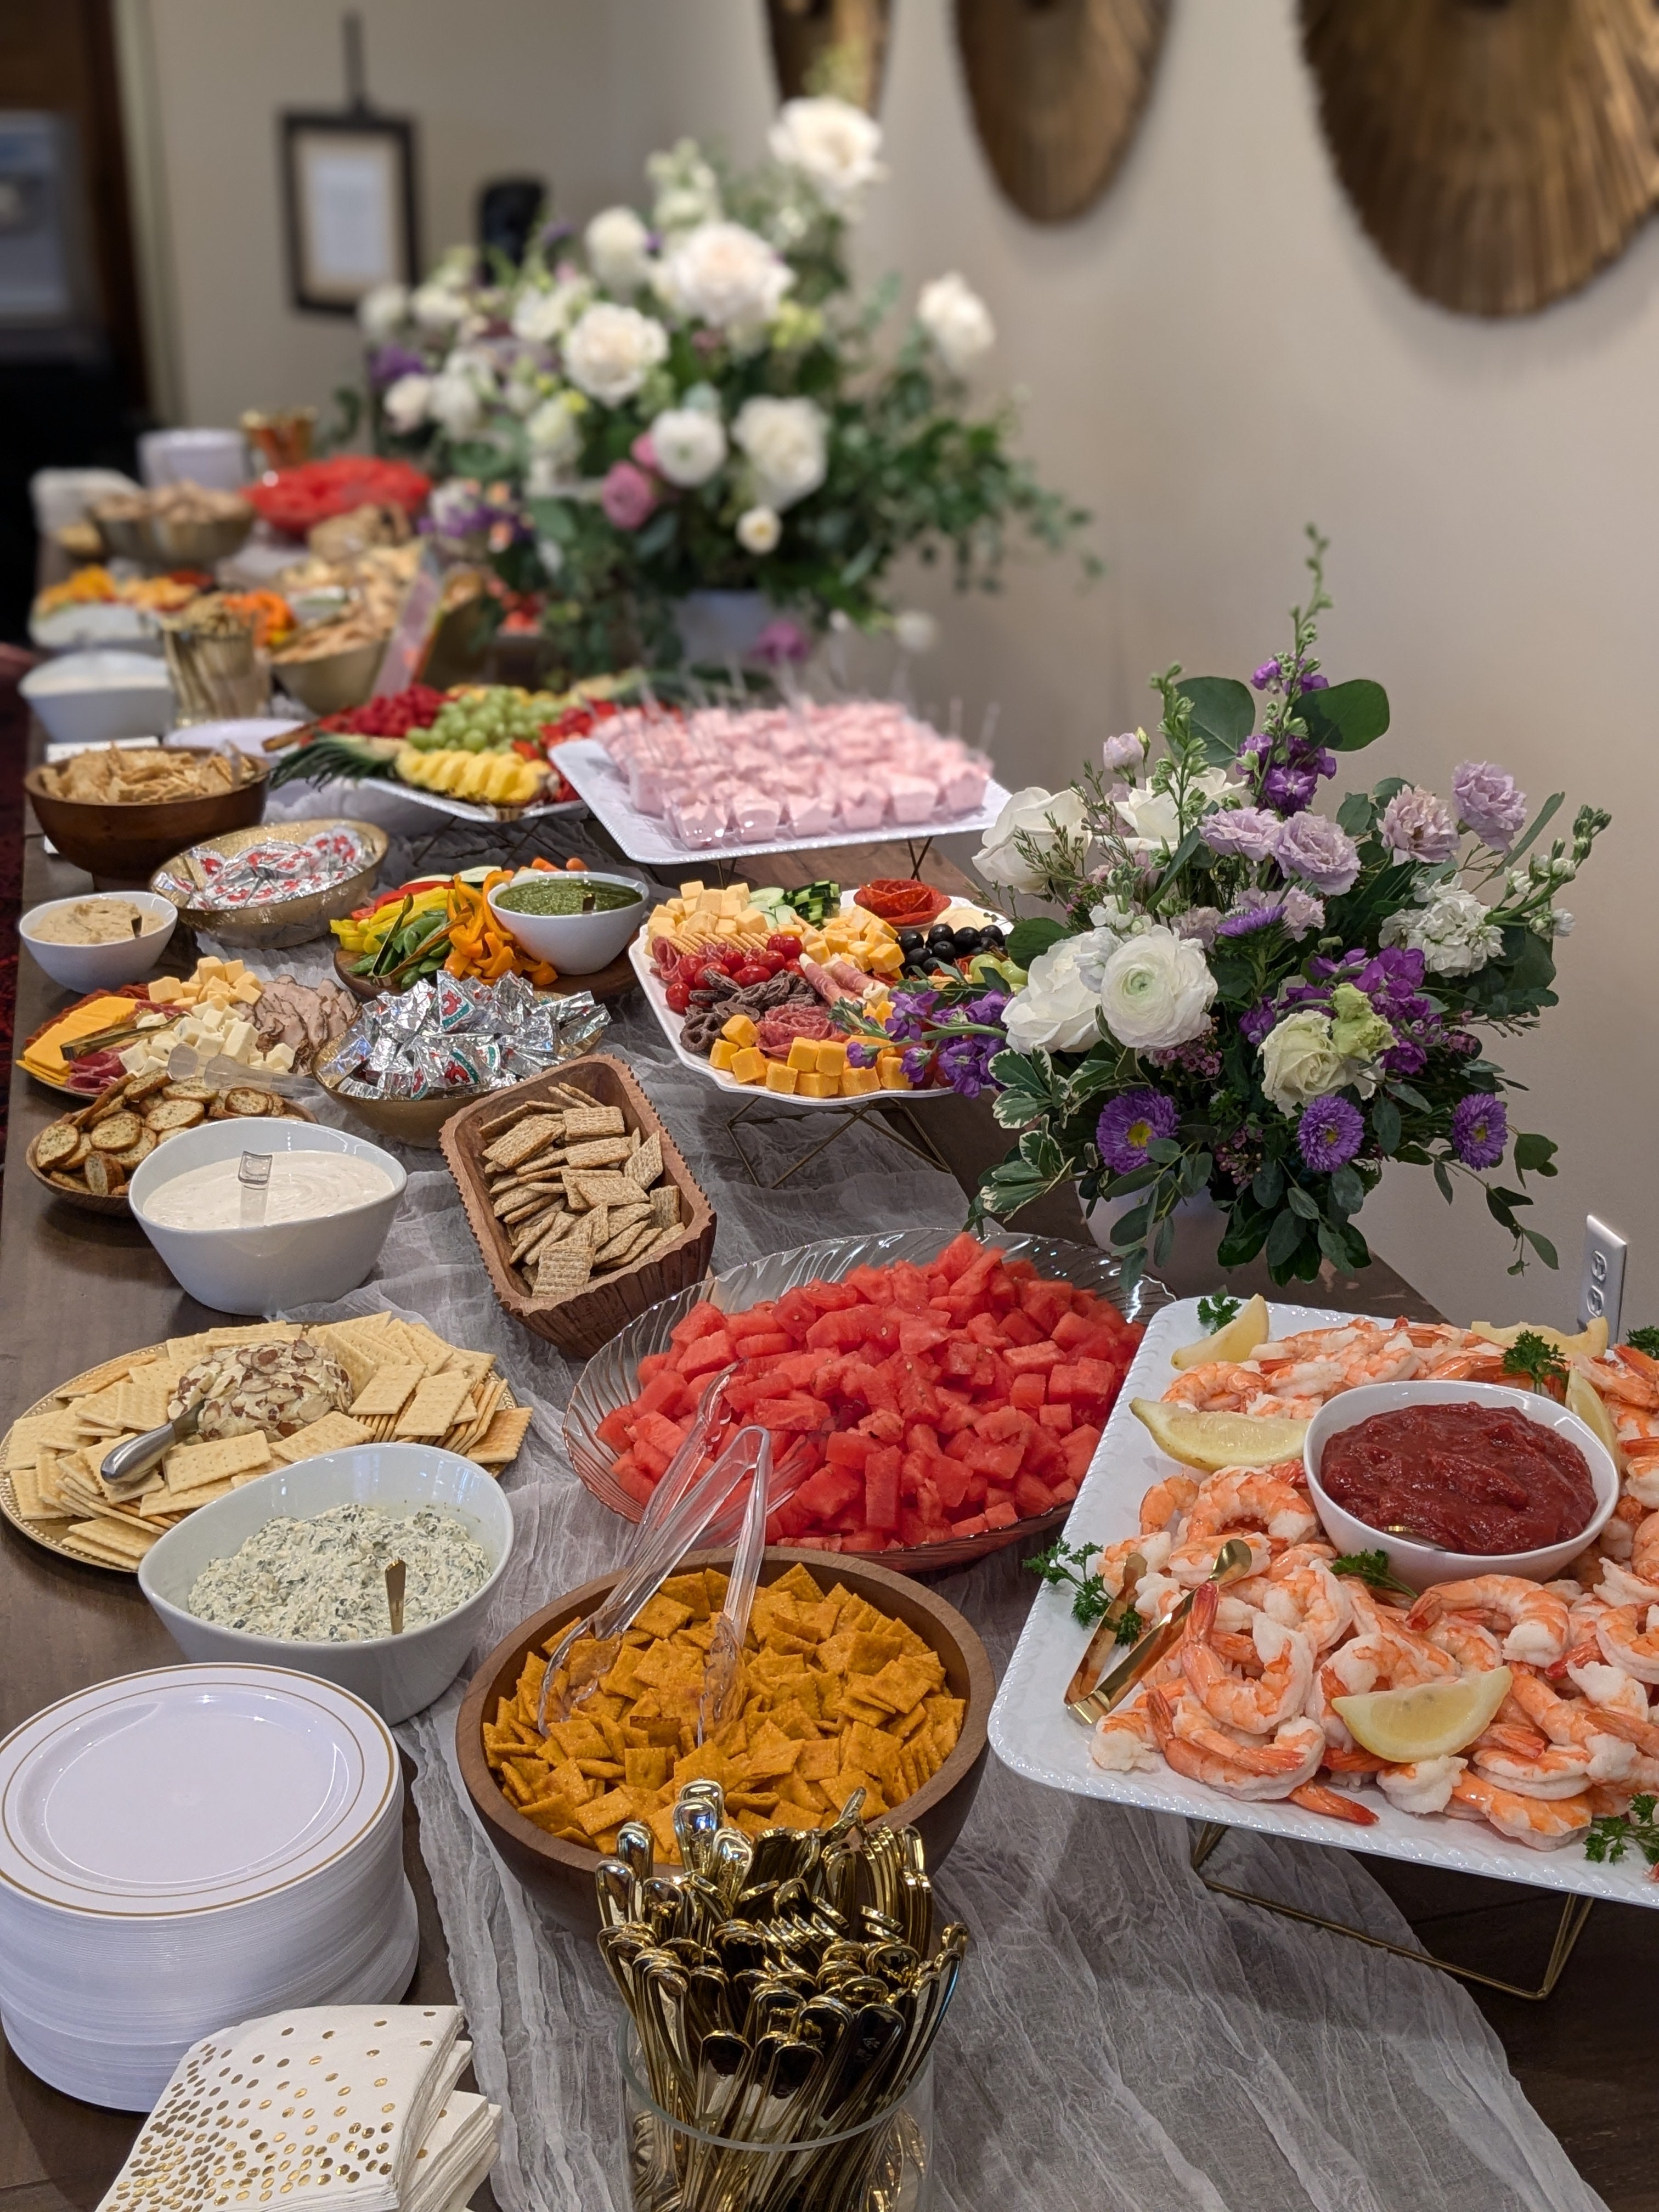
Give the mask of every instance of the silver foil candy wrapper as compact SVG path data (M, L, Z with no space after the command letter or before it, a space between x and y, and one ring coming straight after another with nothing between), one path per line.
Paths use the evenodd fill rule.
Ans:
M334 1055L337 1089L345 1096L408 1100L507 1087L588 1051L609 1023L608 1012L586 991L560 999L539 996L523 977L508 975L494 984L441 974L396 995L384 995L368 1003Z

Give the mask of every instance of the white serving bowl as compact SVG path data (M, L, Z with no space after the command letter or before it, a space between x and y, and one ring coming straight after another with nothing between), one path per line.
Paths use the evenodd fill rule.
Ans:
M169 1138L135 1169L127 1189L132 1214L181 1286L203 1304L228 1313L270 1316L295 1304L331 1301L360 1285L372 1271L404 1194L406 1173L393 1156L363 1139L326 1127L295 1121L240 1119L198 1124ZM342 1212L323 1218L247 1226L191 1229L162 1225L148 1218L145 1203L159 1188L188 1170L240 1155L246 1150L293 1152L315 1151L346 1153L376 1164L390 1179L392 1189Z
M1328 1400L1310 1420L1304 1440L1304 1458L1311 1497L1327 1534L1341 1553L1382 1550L1395 1577L1419 1592L1434 1584L1487 1574L1508 1575L1539 1582L1551 1581L1595 1539L1611 1516L1619 1495L1619 1474L1604 1445L1580 1419L1553 1401L1524 1389L1464 1382L1405 1381L1362 1386ZM1372 1527L1335 1504L1320 1485L1319 1467L1324 1447L1332 1436L1380 1414L1413 1407L1470 1403L1507 1408L1556 1431L1578 1448L1589 1464L1596 1500L1596 1511L1584 1528L1563 1542L1515 1554L1462 1553L1412 1541Z
M18 922L20 938L37 963L60 988L82 994L137 981L150 973L169 941L178 921L178 910L172 902L155 893L137 890L109 893L90 892L71 898L49 901L27 911ZM117 899L140 909L147 919L141 935L102 945L72 945L44 939L35 933L43 918L72 906Z
M152 489L187 481L211 489L238 490L248 481L249 469L246 443L240 430L209 428L185 428L143 433L137 442L141 473L145 485Z
M163 662L143 652L111 647L68 653L29 672L18 687L54 742L101 744L119 738L158 735L171 726L175 717L174 694Z
M498 904L499 893L523 883L574 879L564 872L520 870L512 882L489 893L489 904L499 923L534 958L550 962L562 975L579 975L595 974L615 960L644 923L652 908L649 887L633 876L594 870L574 872L574 880L622 885L640 894L636 904L584 915L556 915L519 913Z
M154 1545L141 1564L139 1586L182 1651L191 1660L274 1665L313 1674L354 1692L392 1724L429 1705L463 1669L513 1550L514 1527L511 1506L495 1480L468 1459L423 1444L374 1443L330 1452L261 1477L189 1515ZM374 1504L402 1519L428 1505L459 1521L481 1545L491 1564L489 1578L465 1604L437 1622L393 1636L351 1643L285 1641L205 1623L185 1609L190 1591L208 1564L234 1554L247 1538L278 1516L307 1519L347 1502Z

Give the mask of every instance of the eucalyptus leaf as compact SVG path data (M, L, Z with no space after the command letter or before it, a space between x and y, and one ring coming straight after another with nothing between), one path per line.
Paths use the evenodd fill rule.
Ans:
M1059 939L1069 933L1062 923L1051 916L1032 916L1018 921L1008 934L1006 944L1008 956L1018 967L1029 969L1032 961L1051 948Z
M1559 1267L1559 1258L1556 1249L1550 1240L1539 1232L1529 1229L1522 1229L1521 1233L1528 1243L1531 1245L1545 1265L1553 1269Z
M1256 1172L1250 1184L1251 1194L1257 1204L1266 1209L1271 1209L1277 1206L1282 1194L1285 1179L1282 1167L1278 1161L1267 1161Z
M1510 866L1533 844L1565 802L1565 793L1558 792L1550 795L1542 805L1537 816L1505 856Z
M1201 741L1206 758L1213 765L1226 765L1236 757L1243 741L1250 733L1255 717L1255 702L1249 689L1238 679L1216 677L1196 677L1183 679L1175 686L1177 693L1191 703L1191 730Z
M1114 1249L1140 1243L1146 1237L1152 1219L1152 1202L1149 1200L1119 1218L1112 1225L1109 1240Z
M1350 1164L1337 1169L1331 1177L1331 1201L1346 1215L1351 1215L1359 1211L1366 1197L1365 1187L1360 1176Z
M1454 1198L1454 1190L1450 1176L1443 1161L1436 1159L1433 1163L1433 1171L1436 1183L1447 1203L1450 1204Z
M1372 1132L1380 1151L1386 1156L1393 1156L1400 1144L1402 1125L1399 1109L1389 1098L1377 1100L1371 1109L1370 1120Z
M1516 1170L1522 1174L1536 1173L1547 1178L1558 1173L1553 1162L1558 1147L1553 1140L1539 1133L1517 1133L1515 1139L1513 1158Z
M1309 1221L1317 1219L1320 1209L1313 1196L1293 1181L1287 1185L1285 1194L1285 1201L1292 1212Z
M1325 690L1300 694L1294 708L1314 741L1334 751L1351 752L1364 749L1384 734L1389 726L1390 712L1386 693L1381 685L1369 679L1354 678Z
M1287 1210L1275 1217L1266 1239L1266 1257L1270 1268L1277 1269L1285 1267L1301 1243L1304 1232L1303 1222L1295 1212Z

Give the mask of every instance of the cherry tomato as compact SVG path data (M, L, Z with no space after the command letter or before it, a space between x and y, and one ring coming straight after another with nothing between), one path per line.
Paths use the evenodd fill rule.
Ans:
M749 965L763 969L769 979L779 973L784 965L783 956L769 951L752 954Z
M766 948L769 952L779 955L787 959L799 959L802 941L799 937L788 933L776 933L768 937Z
M771 972L757 963L745 961L744 964L732 971L734 981L741 988L763 983L770 980Z
M677 979L666 987L665 994L666 1002L671 1011L678 1015L684 1015L690 1009L691 987L690 983Z

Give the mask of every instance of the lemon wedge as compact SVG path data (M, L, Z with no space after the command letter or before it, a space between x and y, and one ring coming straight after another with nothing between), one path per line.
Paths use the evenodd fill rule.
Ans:
M1534 1334L1564 1356L1582 1353L1596 1359L1605 1355L1609 1340L1606 1316L1597 1316L1579 1333L1571 1335L1542 1324L1518 1323L1499 1328L1481 1321L1470 1324L1470 1335L1505 1348L1512 1347L1522 1334Z
M1279 1417L1255 1417L1233 1412L1202 1411L1161 1400L1136 1399L1131 1407L1163 1451L1182 1464L1212 1473L1235 1467L1261 1467L1301 1457L1307 1422Z
M1623 1460L1614 1425L1601 1396L1582 1372L1575 1367L1569 1374L1565 1399L1566 1408L1582 1420L1604 1445L1617 1468L1623 1468Z
M1267 1301L1258 1293L1248 1301L1232 1320L1210 1336L1180 1348L1171 1355L1172 1364L1179 1370L1212 1362L1240 1363L1249 1358L1259 1346L1269 1339L1270 1327Z
M1457 1753L1480 1735L1493 1721L1509 1693L1512 1674L1507 1666L1455 1679L1331 1699L1332 1705L1362 1747L1391 1764L1406 1764Z

